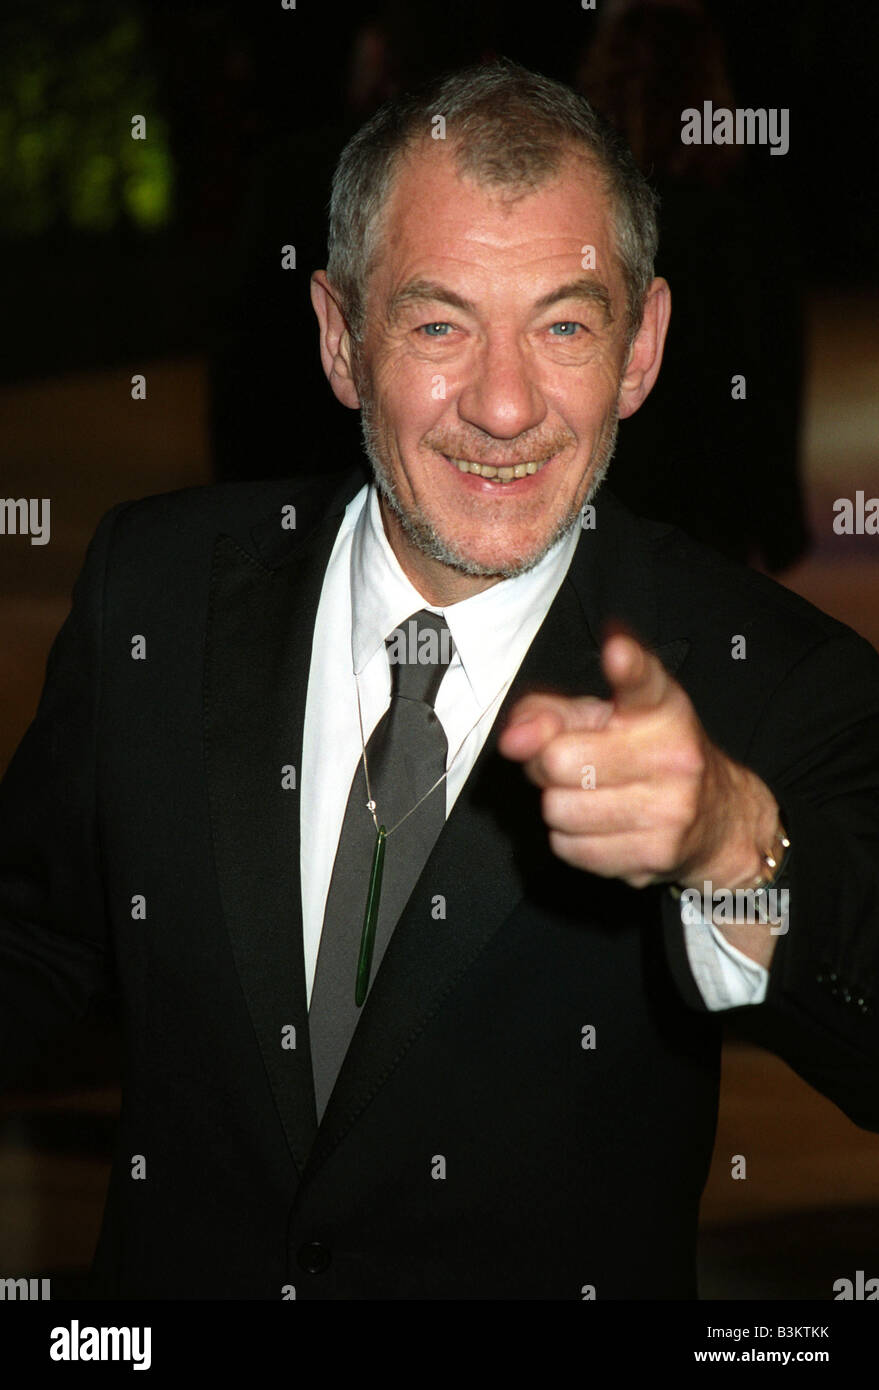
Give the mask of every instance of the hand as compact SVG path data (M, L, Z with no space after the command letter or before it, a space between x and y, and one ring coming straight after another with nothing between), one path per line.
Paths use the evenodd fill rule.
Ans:
M753 772L730 759L710 741L685 691L665 670L660 661L629 634L615 633L602 646L602 666L613 696L608 700L535 694L518 701L498 744L500 753L523 764L527 775L542 791L542 810L553 852L569 864L605 877L618 877L637 889L658 881L701 888L706 877L718 888L744 885L761 870L760 845L771 844L779 810L771 793Z

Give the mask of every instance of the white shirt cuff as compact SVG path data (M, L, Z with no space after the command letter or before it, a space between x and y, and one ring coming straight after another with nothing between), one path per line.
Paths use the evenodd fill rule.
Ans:
M761 1004L765 998L770 973L730 943L719 929L710 921L686 922L682 906L682 924L686 948L691 970L707 1008L713 1012L740 1006Z

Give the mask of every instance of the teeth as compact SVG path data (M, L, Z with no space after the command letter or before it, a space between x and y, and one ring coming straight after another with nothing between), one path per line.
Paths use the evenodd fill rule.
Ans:
M513 466L497 466L475 462L463 459L450 458L450 462L461 472L473 474L489 479L496 479L503 483L537 473L544 465L547 460L531 461Z

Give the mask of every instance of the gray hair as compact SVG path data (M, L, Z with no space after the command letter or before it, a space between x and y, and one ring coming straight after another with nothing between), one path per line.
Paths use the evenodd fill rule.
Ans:
M620 135L582 97L564 85L504 59L463 69L435 80L426 87L387 101L345 145L334 173L330 203L327 276L337 292L354 344L363 341L366 288L375 258L382 215L401 156L427 137L438 114L443 116L459 174L488 187L502 186L524 191L535 189L558 172L565 157L573 152L585 155L598 169L611 205L617 249L626 291L627 338L630 345L640 325L657 247L657 199Z

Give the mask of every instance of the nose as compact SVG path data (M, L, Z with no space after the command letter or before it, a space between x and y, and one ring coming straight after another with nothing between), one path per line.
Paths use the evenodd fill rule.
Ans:
M485 433L500 439L512 439L542 423L547 413L546 404L532 375L533 369L525 349L513 334L497 333L488 336L482 345L472 376L459 395L457 406L460 419Z

